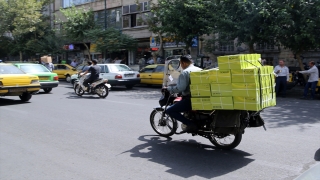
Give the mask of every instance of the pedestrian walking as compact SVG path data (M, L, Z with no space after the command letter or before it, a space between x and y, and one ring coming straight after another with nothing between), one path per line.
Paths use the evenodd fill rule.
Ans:
M75 58L74 61L72 61L70 65L75 68L77 65L77 60Z
M285 66L285 64L283 60L280 60L278 65L275 67L274 72L276 75L276 94L278 97L281 93L282 97L286 97L286 92L287 84L289 81L289 70L287 66ZM280 90L282 90L281 92L280 94Z
M304 89L304 93L303 97L300 98L305 99L306 99L310 87L311 89L311 99L315 99L315 94L316 86L318 82L319 78L319 73L318 69L315 65L315 63L316 62L312 61L308 63L310 64L309 65L310 69L303 71L298 71L298 73L304 74L308 74L310 75L307 83Z

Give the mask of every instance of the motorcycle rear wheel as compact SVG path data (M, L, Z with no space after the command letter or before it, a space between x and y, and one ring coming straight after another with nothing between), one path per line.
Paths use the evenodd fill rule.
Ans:
M167 115L164 116L163 121L162 118L162 113L164 113L163 111L159 111L153 110L150 115L150 122L151 126L155 132L161 136L165 137L169 137L176 133L177 127L177 122L176 120L171 118Z
M77 84L74 89L76 95L77 94L78 96L82 96L85 92L79 84Z
M213 135L209 136L209 138L210 142L216 146L216 147L220 149L229 150L233 149L239 145L241 141L242 137L242 133L238 133L234 135L232 134L227 135L223 137L218 137L215 135Z
M95 91L100 98L106 98L108 96L109 92L109 90L107 86L105 85L99 85L99 86L95 88Z

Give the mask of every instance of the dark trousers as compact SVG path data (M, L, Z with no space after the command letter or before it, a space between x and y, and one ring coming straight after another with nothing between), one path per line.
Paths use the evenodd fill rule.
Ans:
M318 82L319 81L316 81L312 82L307 82L307 83L304 90L304 97L307 97L307 95L310 87L311 89L311 98L315 98L315 94L316 86Z
M94 81L95 79L89 77L89 78L84 80L83 85L88 88L89 88L89 83L95 82Z
M287 82L287 77L285 76L278 76L280 77L276 77L276 86L275 91L276 89L276 94L277 96L281 94L280 93L283 95L281 96L286 96ZM280 90L282 90L282 94L280 91Z
M172 105L166 110L166 114L167 114L172 118L176 119L176 120L181 122L186 125L190 125L192 122L181 114L183 112L191 111L192 108L191 103L191 98L184 97L182 100Z

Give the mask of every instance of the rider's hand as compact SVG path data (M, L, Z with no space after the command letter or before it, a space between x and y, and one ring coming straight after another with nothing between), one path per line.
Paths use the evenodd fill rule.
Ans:
M162 92L166 92L167 91L167 87L163 87L161 91Z

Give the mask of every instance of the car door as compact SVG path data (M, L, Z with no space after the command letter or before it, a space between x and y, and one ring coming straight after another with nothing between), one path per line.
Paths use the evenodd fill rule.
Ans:
M58 77L64 79L65 78L64 74L66 69L66 66L64 65L55 65L54 67L54 71L53 72L58 74Z
M163 81L164 69L164 65L157 65L157 66L154 70L151 77L152 81L152 84L161 85L162 85Z
M141 84L152 84L152 74L155 68L155 66L148 66L140 70L140 74Z

